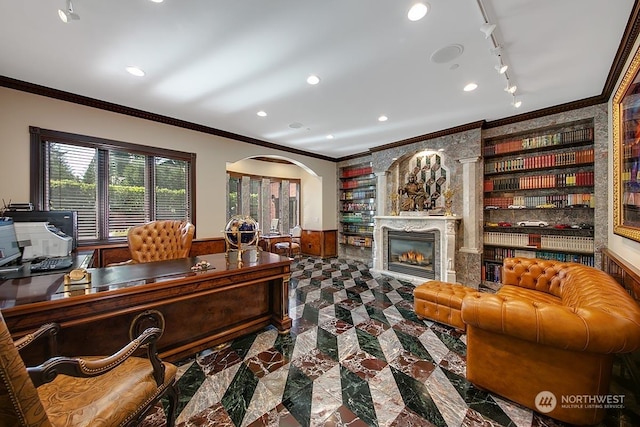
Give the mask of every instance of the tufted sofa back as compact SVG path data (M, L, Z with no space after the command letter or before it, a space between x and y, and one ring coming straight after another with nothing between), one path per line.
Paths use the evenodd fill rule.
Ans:
M517 258L506 258L503 263L503 276L502 283L505 285L511 285L547 293L562 299L562 284L565 277L570 263L564 263L531 258Z
M506 258L503 262L503 286L496 296L502 300L502 307L496 315L503 321L505 316L517 316L520 320L528 319L530 323L524 328L535 336L534 340L572 348L608 353L633 351L640 347L640 308L634 299L606 273L595 268L576 263L567 263L525 258ZM542 297L535 298L535 302L531 302L532 295L529 289L552 295L559 300L554 303ZM551 306L562 306L562 311ZM519 291L520 287L528 290ZM551 332L558 332L557 337Z
M161 220L159 221L153 221L130 229L128 233L128 242L132 261L136 263L141 263L164 260L183 258L188 258L195 230L195 226L189 222L185 221L171 220Z

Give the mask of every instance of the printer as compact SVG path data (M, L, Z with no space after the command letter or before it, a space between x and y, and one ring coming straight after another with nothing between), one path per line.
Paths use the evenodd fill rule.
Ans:
M14 222L15 231L19 245L24 247L22 258L24 260L29 260L38 257L58 257L70 255L73 247L73 238L67 235L54 226L47 222Z

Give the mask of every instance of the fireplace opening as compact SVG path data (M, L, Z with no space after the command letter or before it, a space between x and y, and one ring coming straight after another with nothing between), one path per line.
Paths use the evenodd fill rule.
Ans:
M404 274L422 277L434 280L435 276L434 260L435 256L435 232L416 232L398 231L388 230L388 270Z

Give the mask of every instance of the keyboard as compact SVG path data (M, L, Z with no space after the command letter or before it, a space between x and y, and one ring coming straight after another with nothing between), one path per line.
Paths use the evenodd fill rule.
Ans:
M73 264L72 257L57 257L47 258L39 262L31 264L30 268L32 272L48 271L55 270L65 269L70 268Z

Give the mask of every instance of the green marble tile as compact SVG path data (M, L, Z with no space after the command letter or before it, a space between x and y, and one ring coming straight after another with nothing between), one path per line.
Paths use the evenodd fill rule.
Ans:
M254 393L258 382L257 377L248 369L246 365L242 364L221 400L222 404L230 417L236 425L240 425L245 415Z
M358 417L371 426L378 426L378 424L368 383L357 375L341 365L340 373L342 388L342 401L345 406Z
M356 333L360 348L370 354L370 355L386 362L386 358L378 340L376 337L366 332L356 328Z

